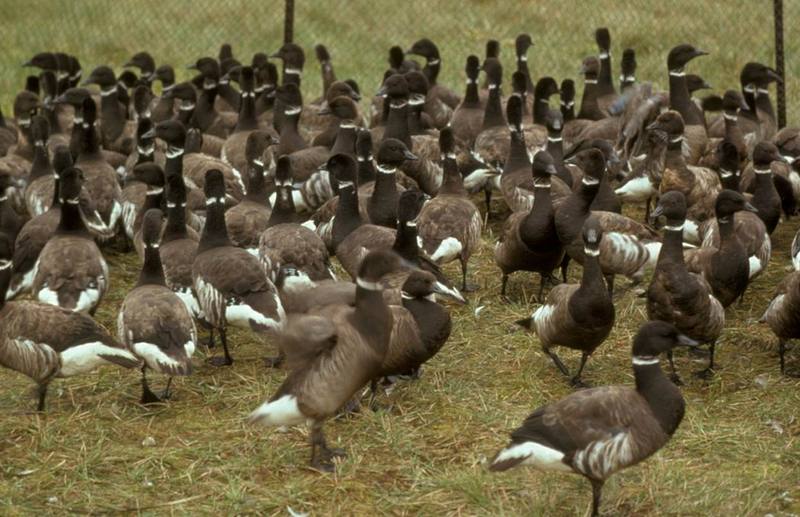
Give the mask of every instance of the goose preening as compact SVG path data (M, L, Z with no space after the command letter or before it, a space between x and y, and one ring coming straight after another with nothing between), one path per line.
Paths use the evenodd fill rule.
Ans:
M495 455L488 466L491 471L503 471L519 465L533 466L538 469L571 472L584 476L591 482L593 494L592 515L598 517L604 483L614 473L643 461L667 444L682 421L685 409L685 402L679 389L661 371L659 357L679 346L696 346L695 342L681 333L671 324L659 321L644 323L633 340L632 355L635 386L607 386L580 390L562 399L536 409L511 436L511 443Z

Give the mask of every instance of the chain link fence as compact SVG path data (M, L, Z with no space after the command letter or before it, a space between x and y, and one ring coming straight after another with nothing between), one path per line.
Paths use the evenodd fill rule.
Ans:
M617 75L623 48L636 49L639 80L648 80L667 88L666 54L673 45L688 42L711 53L689 65L688 72L700 74L718 92L737 87L740 67L753 59L773 66L775 59L773 0L740 0L724 2L641 0L562 0L516 1L451 0L394 2L389 0L338 0L331 2L296 0L294 10L294 40L307 50L303 88L308 100L318 97L322 86L313 52L314 44L323 43L329 48L338 77L356 79L367 98L377 89L387 64L388 48L394 44L408 48L417 38L428 37L438 44L443 61L440 82L460 91L463 87L464 60L469 53L483 56L487 39L499 40L507 78L514 67L514 38L521 33L531 34L535 46L527 53L532 76L550 75L559 80L569 77L578 79L578 67L585 56L598 53L593 31L602 25L611 29L613 74ZM37 71L20 67L23 62L40 50L58 50L79 56L85 75L96 65L109 64L118 72L129 57L141 50L149 51L159 64L172 63L180 79L190 78L184 66L204 55L216 56L221 43L230 42L238 59L249 62L253 52L274 52L283 41L285 0L141 0L135 1L89 0L35 0L5 9L0 25L4 40L0 101L7 112L14 95L23 86L26 75ZM800 0L784 1L788 123L798 123L800 100L796 79L800 73L800 34L792 30L800 16Z

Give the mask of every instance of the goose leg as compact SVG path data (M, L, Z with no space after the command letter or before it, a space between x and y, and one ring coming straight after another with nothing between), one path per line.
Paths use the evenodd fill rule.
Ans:
M561 266L560 266L562 278L562 282L565 283L567 282L567 276L569 264L571 259L568 255L564 255L564 257L562 260Z
M506 296L506 292L509 275L504 273L502 276L501 285L501 297L505 298Z
M229 352L226 336L226 330L223 326L222 328L218 329L223 348L224 355L222 357L218 356L213 357L208 360L209 363L215 366L229 366L233 364L233 360Z
M800 377L800 371L794 370L786 370L785 365L785 354L788 350L787 343L785 340L780 340L779 345L780 364L781 374L791 377L796 378Z
M160 396L161 400L166 400L170 399L172 394L171 391L171 384L174 378L170 376L168 379L167 384L164 390L161 394Z
M141 372L142 370L142 391L141 404L146 405L151 404L155 404L161 402L161 400L150 388L146 376L146 366L143 366Z
M322 472L333 472L335 469L332 459L336 457L342 457L347 456L343 450L335 448L329 448L322 430L323 423L320 421L314 421L312 424L310 437L312 449L311 467Z
M613 297L614 283L614 274L609 274L611 275L606 275L605 278L607 285L609 296Z
M583 381L581 377L584 367L590 354L587 352L583 352L579 368L576 374L571 380L571 385L576 388L587 388L591 386Z
M266 357L265 356L264 361L265 365L269 368L280 368L283 364L285 360L285 355L280 349L276 356Z
M467 284L467 270L468 266L466 257L461 256L459 259L461 265L462 273L462 290L465 292L473 292L478 289L478 285L474 284Z
M492 190L491 185L487 183L484 187L484 191L486 207L486 218L488 222L491 212Z
M696 376L702 379L706 379L707 380L713 377L714 373L714 363L715 345L716 341L709 343L709 362L707 368L694 373Z
M564 376L569 376L569 371L560 359L557 354L548 348L543 348L543 350L551 359L557 368L561 371Z
M676 368L674 362L673 351L671 350L667 352L667 355L671 370L669 377L672 382L676 385L679 386L683 385L683 382L680 377L677 373Z
M600 516L599 511L600 506L602 489L605 481L595 480L591 480L592 486L593 495L592 512L592 517L596 517Z
M38 401L37 412L45 412L45 402L48 389L48 383L43 383L38 385L37 390L38 397Z
M536 299L538 303L543 303L543 299L542 298L544 290L546 280L546 276L544 274L540 274L540 281L539 290L537 294L537 298Z

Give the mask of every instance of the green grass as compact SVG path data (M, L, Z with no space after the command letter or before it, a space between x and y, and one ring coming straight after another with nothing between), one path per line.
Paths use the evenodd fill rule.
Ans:
M522 470L491 476L484 465L531 409L572 391L541 351L535 338L516 329L513 321L531 313L537 279L521 274L511 279L509 305L499 300L499 276L491 257L500 222L494 218L470 267L481 287L467 307L453 307L454 332L447 346L425 369L419 382L404 383L382 401L392 409L329 422L328 439L349 453L334 476L309 472L305 429L283 432L247 427L243 418L278 387L285 374L263 369L260 359L274 349L248 332L232 332L235 366L223 370L207 366L198 352L196 375L175 381L175 399L162 409L138 406L138 375L108 367L95 375L53 383L47 414L34 414L29 380L3 369L0 375L0 514L62 513L223 514L244 513L287 515L287 507L314 515L522 515L581 515L589 511L590 485L578 477ZM410 44L413 39L428 34L441 44L445 65L443 80L460 88L463 56L468 52L481 54L486 37L501 39L504 59L510 58L515 34L530 31L538 45L529 54L534 75L574 76L582 56L595 51L591 30L602 23L611 27L616 63L622 46L635 46L639 52L640 76L665 84L664 55L670 45L687 39L713 53L691 66L719 88L735 86L739 65L750 59L769 60L771 55L770 2L737 2L715 10L700 2L681 0L671 3L687 24L669 27L667 3L640 0L635 13L609 0L576 4L544 2L517 10L502 3L443 0L436 15L426 14L420 2L394 3L341 2L341 8L321 10L316 3L297 2L297 38L302 44L328 43L341 77L355 76L367 92L378 85L389 43ZM699 366L681 356L678 366L686 379L687 416L672 441L649 461L612 478L605 491L604 511L609 515L785 515L800 513L800 382L779 376L775 338L757 321L789 262L786 250L799 225L796 219L780 226L773 239L774 256L769 268L750 288L743 304L730 309L719 351L720 372L709 384L689 379L689 371ZM229 40L240 56L276 48L280 38L281 2L243 2L158 2L142 10L139 3L35 1L24 7L2 0L4 52L0 58L3 106L7 106L26 73L17 65L39 48L56 47L79 53L86 68L106 62L118 65L137 50L150 49L159 63L187 64L195 55L216 53L219 42ZM614 332L587 365L586 378L595 385L631 383L630 339L645 317L644 301L627 291L616 300L618 320ZM98 313L99 320L113 330L119 305L138 275L137 258L108 251L113 287ZM791 107L797 107L798 37L788 31ZM306 93L316 96L320 85L309 53ZM786 2L787 20L800 17L799 2ZM578 354L564 352L569 367L577 366ZM396 8L397 21L387 25L385 13ZM425 23L408 24L416 12ZM79 24L76 4L85 15ZM458 269L446 268L455 279Z

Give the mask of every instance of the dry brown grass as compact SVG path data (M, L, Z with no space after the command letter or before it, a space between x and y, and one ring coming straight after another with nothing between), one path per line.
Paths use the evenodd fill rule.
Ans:
M206 365L199 353L195 376L176 380L174 400L162 408L139 407L138 375L108 367L94 376L55 382L46 415L34 414L29 381L16 374L1 370L0 473L0 506L7 515L40 512L101 513L265 513L285 516L288 508L317 515L353 514L544 515L584 514L589 508L589 484L577 477L522 470L490 476L484 463L507 439L507 435L534 407L570 393L570 387L540 351L535 338L516 329L513 321L531 312L535 280L522 274L511 278L511 305L499 301L499 278L490 254L498 223L488 227L480 253L472 260L472 272L481 287L467 307L453 307L454 333L443 351L427 365L419 382L404 383L382 401L392 408L334 421L327 426L329 439L349 453L334 475L323 475L307 470L306 430L297 428L284 432L245 426L244 417L275 390L285 374L263 369L260 358L272 350L249 333L233 332L235 366L220 370ZM755 323L788 262L785 251L798 224L793 220L780 226L774 240L776 253L767 272L752 285L742 305L732 308L719 351L720 372L710 383L690 380L689 371L699 366L682 357L678 364L686 379L687 416L668 447L643 464L616 476L607 486L604 508L608 515L788 515L800 511L799 382L778 374L775 340L764 326ZM629 359L630 338L644 318L644 301L628 291L617 298L618 321L613 334L589 362L585 377L595 385L632 382ZM136 258L110 253L113 287L97 316L111 329L122 298L137 277ZM577 354L565 352L569 364L576 365Z

